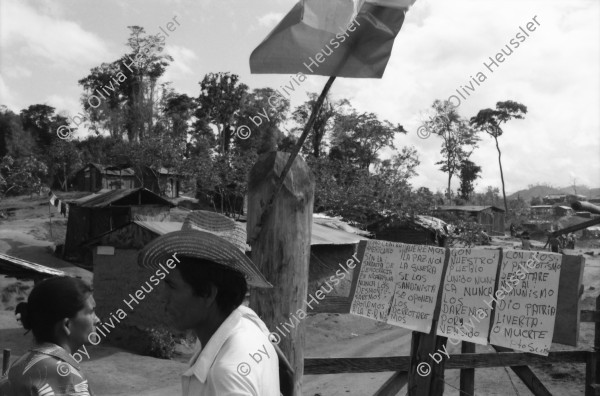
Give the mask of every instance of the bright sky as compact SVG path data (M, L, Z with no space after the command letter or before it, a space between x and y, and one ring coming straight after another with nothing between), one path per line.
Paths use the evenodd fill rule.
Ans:
M446 187L446 176L434 164L440 157L440 139L434 136L424 140L418 137L416 131L434 100L447 98L482 72L486 77L460 105L459 112L464 117L474 116L480 109L494 107L496 102L510 99L525 104L529 110L525 120L514 120L505 125L500 141L507 192L513 192L539 182L561 187L577 183L600 188L600 3L596 0L544 1L490 0L450 1L418 0L408 12L404 25L395 42L390 62L382 79L336 79L331 91L334 99L348 98L359 111L375 112L383 119L402 124L410 133L397 139L397 146L410 145L417 147L421 160L414 186L427 186L434 191ZM156 33L176 16L181 25L166 39L167 50L175 59L164 77L178 91L197 98L199 91L198 83L207 72L228 71L241 75L241 80L252 88L267 87L277 88L291 79L288 75L250 75L248 56L297 1L293 0L121 0L0 0L0 102L16 112L32 104L45 103L72 115L82 110L79 100L83 90L76 82L87 75L92 67L117 59L125 50L129 24L143 26L148 33ZM484 136L471 159L484 168L476 189L481 191L488 185L501 186L494 139ZM512 53L490 71L484 65L512 40L535 17L539 24ZM326 77L310 76L291 97L293 107L306 100L306 92L321 92Z

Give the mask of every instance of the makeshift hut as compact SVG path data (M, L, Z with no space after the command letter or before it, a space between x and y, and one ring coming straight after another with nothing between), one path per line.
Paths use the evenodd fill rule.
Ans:
M448 235L446 223L441 220L431 216L419 215L412 217L399 216L391 214L368 226L367 229L374 234L374 238L387 241L438 246L443 246Z
M444 214L452 214L456 216L474 220L490 235L504 235L505 230L504 226L505 210L494 206L440 206L436 211L442 218Z
M99 316L107 318L122 308L127 314L127 322L112 330L109 338L112 343L143 353L147 346L149 329L167 328L168 324L164 314L165 309L160 292L148 291L152 284L148 279L155 274L155 270L140 268L137 264L137 256L140 249L149 242L158 236L181 229L182 222L163 222L135 220L98 236L84 244L91 251L94 276L94 296L97 304ZM359 241L367 238L347 231L353 229L348 225L340 224L339 220L316 216L312 228L309 292L314 292L328 281L355 252ZM350 277L348 276L327 295L348 296L350 289ZM136 299L139 303L131 300L144 285L143 301Z
M147 167L143 167L142 172L141 179L144 187L156 193L169 198L175 198L179 197L180 191L181 176L173 171L163 167L158 169L154 169Z
M85 191L96 192L103 189L109 190L134 188L139 184L134 171L130 168L124 168L116 166L110 166L93 163L88 163L75 174L74 189L80 191Z
M63 249L63 258L72 261L83 261L85 252L82 248L82 243L128 223L133 220L163 221L168 220L170 208L174 206L171 202L144 188L135 189L123 189L107 191L94 194L69 202L69 213L65 243ZM87 264L91 264L89 260L85 260Z

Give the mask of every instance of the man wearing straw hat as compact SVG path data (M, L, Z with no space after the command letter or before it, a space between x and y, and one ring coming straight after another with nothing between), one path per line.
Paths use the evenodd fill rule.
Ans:
M173 326L179 330L193 330L199 341L199 347L191 359L189 368L182 376L183 396L212 396L235 395L280 396L278 355L268 338L269 330L253 310L242 305L248 286L267 288L272 287L244 252L246 247L246 233L243 227L231 219L213 212L197 211L187 216L181 231L172 232L157 238L143 248L138 257L138 263L144 267L158 268L173 256L178 260L174 269L166 278L166 310Z

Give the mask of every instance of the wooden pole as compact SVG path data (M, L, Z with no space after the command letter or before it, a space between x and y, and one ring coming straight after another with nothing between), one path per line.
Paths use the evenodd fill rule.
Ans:
M52 203L48 202L49 214L49 225L50 237L52 240L52 217L51 208L51 204Z
M460 390L464 394L470 395L474 395L474 387L475 373L475 369L462 369L460 372ZM462 341L461 350L462 353L476 353L476 348L475 344L470 342Z
M276 197L280 192L287 174L304 143L316 120L316 116L320 111L326 96L331 86L335 80L336 76L331 76L325 85L317 101L314 105L310 118L305 127L301 136L293 149L274 189L270 197L263 202L266 202L266 206L260 208L262 212L255 228L251 234L248 228L248 240L250 244L259 236L261 229L266 222L270 212L270 210Z
M9 349L4 349L3 352L3 357L2 372L2 376L4 376L8 370L10 361L11 350Z
M256 311L270 330L278 335L280 340L274 339L287 357L294 371L293 391L290 395L302 395L301 388L304 365L303 359L305 324L303 320L312 308L306 307L314 190L314 180L307 165L301 157L296 158L282 184L281 192L272 203L269 216L263 216L265 205L276 191L280 177L291 154L272 151L261 156L250 172L248 187L248 207L247 228L248 236L256 233L257 237L251 242L252 258L266 278L274 285L274 289L260 289L252 290L250 296L250 307ZM261 217L265 219L259 233L257 230ZM317 304L312 302L313 307Z

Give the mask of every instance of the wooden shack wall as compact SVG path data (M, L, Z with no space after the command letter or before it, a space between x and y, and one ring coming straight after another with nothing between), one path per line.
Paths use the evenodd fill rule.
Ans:
M162 296L163 280L156 286L149 278L155 274L156 269L147 269L139 267L137 263L138 249L115 249L114 255L98 255L97 248L94 248L93 256L94 266L94 277L93 284L98 316L106 321L111 317L111 313L115 315L118 309L123 309L127 316L113 329L106 339L112 344L125 347L131 350L143 351L146 340L141 341L140 329L159 328L167 328L169 324L165 311L166 306ZM141 290L142 284L147 292L143 291L143 298L137 302L131 300L137 290ZM131 309L126 303L130 303Z
M158 236L158 235L134 223L131 223L121 228L117 229L110 233L100 238L98 244L105 246L112 246L119 249L140 249Z

